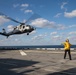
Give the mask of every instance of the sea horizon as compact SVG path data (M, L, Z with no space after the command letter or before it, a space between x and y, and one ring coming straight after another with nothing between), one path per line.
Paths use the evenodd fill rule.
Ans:
M41 48L64 48L64 46L62 45L26 45L28 46L24 45L26 46L22 45L24 46L0 46L0 49L28 49ZM72 45L71 48L76 48L76 45Z

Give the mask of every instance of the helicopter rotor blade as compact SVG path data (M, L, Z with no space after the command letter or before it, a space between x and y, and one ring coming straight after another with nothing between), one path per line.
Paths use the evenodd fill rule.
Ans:
M41 16L39 14L35 13L25 22L25 24L28 23L37 18L40 18Z
M14 22L22 24L22 23L12 18L11 18L8 16L0 12L0 15L7 19L14 21Z
M39 14L35 13L24 23L22 22L20 22L4 14L0 12L0 15L7 19L8 19L17 23L24 25L27 23L29 23L33 20L37 18L40 18L41 16Z

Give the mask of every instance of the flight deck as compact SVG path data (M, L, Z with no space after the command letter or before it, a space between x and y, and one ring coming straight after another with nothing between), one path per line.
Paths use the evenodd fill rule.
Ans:
M62 50L63 51L59 50L0 50L0 75L76 75L76 51L74 50L73 49L71 53L72 55L72 60L69 60L68 56L68 54L66 59L63 59L64 51Z

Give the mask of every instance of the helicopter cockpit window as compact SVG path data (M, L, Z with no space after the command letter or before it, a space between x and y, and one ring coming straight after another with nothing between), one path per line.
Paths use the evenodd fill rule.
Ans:
M22 27L25 28L25 26Z

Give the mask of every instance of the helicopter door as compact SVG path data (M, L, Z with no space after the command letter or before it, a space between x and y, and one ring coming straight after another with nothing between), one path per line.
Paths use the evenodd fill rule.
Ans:
M16 30L18 30L22 32L23 32L23 25L20 25L16 27Z

